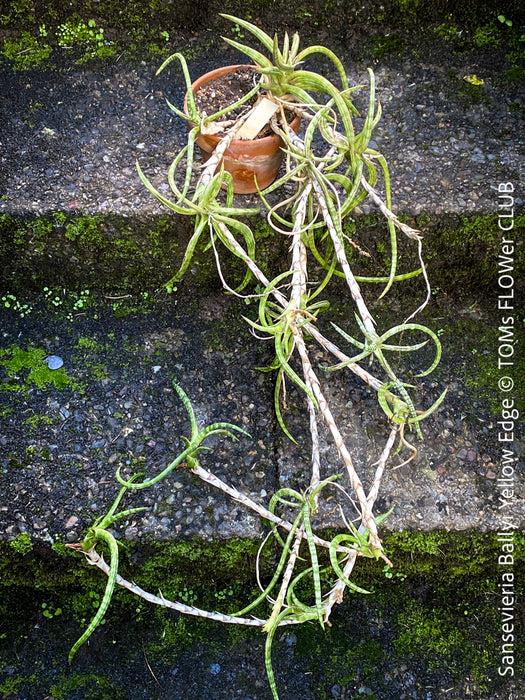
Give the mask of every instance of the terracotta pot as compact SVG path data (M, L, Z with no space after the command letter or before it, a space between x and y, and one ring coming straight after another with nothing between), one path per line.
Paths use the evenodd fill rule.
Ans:
M232 174L235 193L244 194L256 192L255 177L259 188L263 189L272 183L276 177L284 155L280 148L285 145L283 141L276 133L264 138L249 140L233 140L225 152L223 160L226 170ZM196 80L191 86L194 94L201 85L211 82L224 74L246 68L254 69L249 65L236 65L219 68L205 74ZM220 140L220 136L199 134L196 140L205 160L211 155ZM297 133L301 121L298 115L289 126ZM187 114L187 97L184 104L184 109Z

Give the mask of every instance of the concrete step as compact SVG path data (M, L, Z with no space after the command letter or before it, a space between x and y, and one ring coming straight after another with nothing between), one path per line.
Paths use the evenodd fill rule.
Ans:
M299 397L297 413L287 416L301 447L295 447L281 435L274 416L271 379L252 368L272 362L268 344L254 340L239 320L247 305L222 296L211 257L199 257L172 301L159 292L157 306L149 304L152 291L160 288L180 261L192 223L166 214L140 183L133 164L137 158L156 187L167 194L166 170L185 137L185 126L166 108L164 97L180 105L185 90L179 73L174 70L155 79L153 65L125 66L114 61L97 74L81 70L23 74L8 72L3 87L2 221L3 287L5 296L4 365L16 343L22 349L32 346L63 355L73 382L81 382L85 391L26 388L11 398L3 416L2 443L5 489L22 509L4 508L5 535L12 537L26 529L39 538L76 537L112 496L114 467L127 462L167 462L175 455L185 417L169 383L175 375L197 406L203 424L218 419L241 423L253 436L233 446L220 441L220 456L209 455L221 475L228 474L236 486L263 500L283 483L301 484L302 475L308 472L308 439ZM520 184L523 173L523 89L503 82L497 68L484 56L432 54L429 48L422 57L395 56L374 66L383 116L373 139L389 160L396 212L426 226L436 298L429 312L429 324L444 333L445 361L424 391L429 406L448 385L448 401L427 424L428 438L411 465L388 473L383 492L384 509L395 506L388 528L494 529L499 521L498 480L501 469L496 425L487 401L477 395L475 371L496 372L498 316L472 296L485 282L484 300L496 296L497 265L489 273L475 258L476 241L448 250L442 226L452 216L485 215L498 210L499 183L511 183L515 208L521 208ZM179 532L207 537L259 534L260 525L237 507L226 516L220 496L177 473L175 488L157 487L163 505L127 526L132 537L169 537ZM369 481L386 427L374 397L350 375L329 379L328 388L359 467ZM460 280L469 298L450 300L458 290L447 269L456 258L468 270L471 255L473 276L483 274L483 280ZM387 324L404 319L403 299L375 307ZM286 254L283 241L260 239L269 264ZM366 67L343 55L353 84L368 83ZM329 470L324 477L342 469L333 448L322 434ZM58 490L52 504L33 510L34 493L44 494ZM194 77L210 68L210 55L190 63ZM463 79L475 70L483 74L486 84L477 88ZM493 364L479 362L471 375L472 353L487 353ZM488 219L495 230L482 243L492 240L491 255L497 254L497 221ZM85 301L86 290L106 292L93 306ZM237 63L239 55L226 48L220 63ZM523 520L522 497L513 500L514 517ZM357 224L375 209L367 203L357 213ZM25 294L31 292L32 315L24 314ZM376 245L365 225L363 232L372 252ZM359 107L366 107L367 89L356 100ZM479 323L489 327L479 346ZM86 338L95 340L92 350L82 351ZM114 318L126 313L126 307L143 309L123 318ZM320 525L334 525L334 520L324 513ZM242 197L243 207L254 204L254 196ZM137 454L137 431L146 442ZM24 478L12 480L12 469L20 470ZM228 326L235 329L234 337L222 337ZM123 336L129 355L122 360ZM88 478L80 489L77 473ZM48 316L56 303L59 315ZM53 301L54 289L64 289Z
M190 434L187 415L171 383L175 378L191 399L201 428L219 420L233 423L249 433L237 442L217 437L208 444L214 449L202 455L202 465L256 501L265 505L278 487L305 488L310 468L310 439L301 395L289 388L284 418L298 444L291 443L278 427L273 406L273 375L255 369L272 363L272 348L254 338L240 316L255 311L227 297L190 298L183 295L147 303L143 299L91 300L75 310L72 296L33 303L24 319L16 309L3 312L2 397L3 408L0 431L1 488L6 498L0 512L2 536L12 538L25 531L38 540L75 542L92 520L106 509L118 491L114 475L118 466L127 474L143 470L150 479L165 468L184 447L180 436ZM501 520L502 466L502 444L498 442L498 395L490 403L487 398L495 391L483 373L493 375L498 347L477 343L479 323L496 324L494 317L472 318L472 312L431 308L428 322L443 330L444 359L428 383L420 385L421 407L429 406L447 386L448 396L440 410L424 424L425 442L417 444L418 456L407 466L389 469L384 478L377 512L395 508L385 525L387 530L496 530ZM196 535L205 540L224 537L258 537L262 527L256 516L181 469L157 486L129 498L132 506L147 505L149 510L126 521L119 530L124 537L139 541L151 535L157 540ZM322 384L367 489L389 428L374 393L348 371L328 376L320 370ZM322 428L323 478L345 471L330 438ZM66 387L54 386L56 375L49 370L42 380L51 382L40 387L35 383L46 356L61 356ZM509 511L517 524L524 522L522 483L518 479ZM339 514L328 503L317 519L318 528L342 526ZM33 349L33 369L10 370L15 353ZM317 367L332 363L328 355L313 351ZM353 511L350 501L342 501L347 518ZM485 337L496 342L494 324ZM351 491L346 475L340 485ZM518 434L511 450L521 446Z
M163 213L160 205L147 193L134 172L136 159L161 192L168 193L166 171L185 138L185 126L166 106L164 97L180 107L185 93L181 73L174 67L155 78L156 64L143 62L134 68L113 61L96 74L76 68L65 71L15 73L7 66L1 87L2 153L0 214L39 215L56 210L86 214L115 214L133 219ZM507 67L502 56L472 52L443 55L448 48L441 43L436 49L421 47L421 58L415 58L410 52L365 64L357 62L352 51L340 56L347 68L350 84L366 86L355 98L361 110L368 104L368 66L375 71L378 99L384 110L373 140L388 160L392 178L394 208L401 214L413 216L423 212L433 217L448 213L465 215L494 211L498 205L497 186L500 181L511 181L519 191L525 152L523 133L524 86L506 83L503 72ZM241 54L226 47L219 58L205 54L188 62L192 79L217 66L243 62ZM475 87L464 78L477 72L485 83ZM372 211L373 205L365 205L363 212ZM517 193L516 207L524 202Z
M180 104L184 86L175 72L154 79L154 65L125 66L116 61L95 74L75 68L64 72L14 74L8 69L1 87L1 162L2 348L0 356L0 538L14 542L4 547L11 588L22 585L45 590L45 606L59 606L76 573L55 582L59 568L50 544L78 542L96 517L106 512L118 491L114 472L157 474L183 449L190 421L173 388L174 378L189 396L200 426L228 420L249 432L236 442L222 437L209 442L201 464L261 505L282 485L306 489L310 467L308 428L302 397L290 388L284 418L298 445L287 440L277 423L273 406L273 375L255 369L272 363L271 346L253 336L241 316L256 317L256 307L222 293L211 255L200 254L177 292L169 297L161 287L180 263L190 224L165 213L142 187L133 169L136 157L160 191L167 191L165 173L185 135L164 104L163 95ZM333 628L356 634L355 645L387 626L382 642L388 648L419 619L415 614L436 577L426 560L435 540L416 549L417 532L488 533L499 530L503 514L517 531L525 525L521 467L504 463L499 421L506 393L497 386L500 315L497 311L497 218L499 183L512 182L517 210L523 205L523 88L503 82L500 63L475 52L458 54L419 47L418 52L376 61L374 67L384 115L374 140L389 160L396 211L426 228L433 297L422 321L438 332L444 346L443 360L428 382L418 384L423 409L448 386L446 403L426 423L417 456L410 464L386 471L376 512L395 508L381 530L408 536L399 547L419 562L411 570L410 596L399 594L395 613L367 608L356 618L356 602L350 597ZM132 543L180 544L189 538L215 544L234 538L260 540L264 529L260 519L181 467L156 486L129 497L125 506L148 508L114 526L116 537ZM247 640L246 648L257 647L257 663L244 650L198 651L206 661L195 665L195 648L173 665L154 661L163 689L153 691L149 671L133 675L135 697L165 697L166 687L186 697L200 674L196 698L205 686L221 700L239 693L266 698L261 644ZM348 372L328 376L318 371L367 489L388 428L375 395ZM437 678L396 660L382 665L382 678L398 678L381 696L450 697L449 674ZM45 635L38 661L49 686L56 673L78 631L78 619L65 639L49 641L38 598L31 612L31 641ZM347 651L349 635L340 644L341 656L319 646L314 653L333 660L338 672L327 672L326 693L367 692ZM400 322L415 305L416 284L406 294L396 287L381 303L373 289L366 296L381 328ZM347 518L354 517L351 500L335 490L313 524L318 531L340 528L339 501ZM457 538L452 562L437 548L445 579L469 575L472 550ZM317 697L319 669L299 661L295 691L290 684L289 697ZM333 335L328 318L349 329L353 313L337 284L330 296L332 311L319 325ZM358 212L357 225L376 262L381 260L368 204ZM208 653L226 670L233 657L250 678L209 679ZM343 471L336 450L322 428L323 478ZM287 253L285 243L266 238L264 229L257 242L267 263L280 262ZM48 562L52 581L41 579L23 557L24 535L30 536L38 565ZM120 647L111 676L128 689L128 664ZM352 83L367 82L366 66L354 60L355 49L347 50ZM493 645L498 624L484 612L478 625ZM470 677L457 683L458 698L480 691ZM519 697L520 688L489 689L487 698ZM19 634L13 634L12 667L4 672L10 676L19 665ZM282 639L291 647L312 633L310 627ZM190 65L195 76L207 69L212 58L204 56ZM44 360L54 354L65 362L61 370L48 370ZM283 688L290 675L287 658L277 666ZM474 89L463 77L477 72L485 86ZM448 619L438 631L440 640L458 627ZM240 58L226 48L220 63L236 63ZM511 454L519 457L524 446L516 432ZM490 576L496 581L497 549L487 533L494 555ZM314 350L315 367L331 363L328 357ZM432 593L429 604L432 621L441 616ZM471 562L478 580L486 581L483 564ZM517 371L519 343L511 375L517 383L525 374ZM439 581L440 597L459 598ZM333 685L346 670L355 681ZM209 586L194 566L200 592ZM233 578L243 584L251 572L241 570ZM470 217L453 237L450 227ZM424 595L418 582L430 571ZM124 611L122 627L129 631L129 611ZM463 601L454 613L464 621ZM514 470L511 483L501 479ZM340 485L350 493L346 476Z

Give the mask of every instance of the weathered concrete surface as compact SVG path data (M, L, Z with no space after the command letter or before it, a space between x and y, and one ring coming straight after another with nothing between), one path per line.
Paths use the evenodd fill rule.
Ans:
M52 318L35 299L35 315L24 318L13 308L5 312L3 344L34 345L64 356L69 374L86 385L85 392L31 389L11 402L16 411L3 414L0 436L3 536L13 537L24 530L45 541L59 536L73 542L114 497L113 471L119 464L158 470L182 444L178 438L187 422L169 384L174 373L190 396L201 421L230 420L243 426L253 436L234 446L223 440L202 461L262 502L283 482L305 488L309 448L300 400L296 411L285 416L301 448L293 446L280 434L272 408L272 379L253 370L272 361L269 347L253 338L237 318L252 309L222 297L209 271L197 298L199 266L195 266L173 302L159 295L159 309L115 321L112 299L68 323L64 315ZM13 75L4 83L1 118L4 122L0 214L38 216L52 211L129 218L131 228L162 212L158 204L143 188L133 168L136 157L159 190L167 192L166 171L184 137L184 127L173 118L162 97L180 104L184 90L178 72L153 79L155 65L126 68L114 63L99 74L80 72ZM409 216L495 212L498 182L512 182L519 208L523 178L523 87L506 85L499 77L499 67L480 55L437 56L422 49L424 57L394 57L374 65L383 115L374 140L390 161L396 211ZM423 391L422 407L430 405L447 385L448 401L426 424L426 438L412 464L386 474L379 509L394 507L388 528L495 530L499 520L497 479L500 469L495 419L488 407L465 383L474 352L488 352L495 367L497 346L478 348L478 327L496 329L500 320L473 299L443 300L431 308L429 324L444 331L444 363ZM146 502L153 510L123 525L128 537L194 535L208 538L237 535L258 536L261 524L237 505L228 511L224 499L179 471ZM323 379L367 484L386 426L375 398L349 374ZM480 100L463 91L463 75L482 70L486 82ZM454 317L468 318L477 315L466 338L446 328ZM524 523L523 480L517 480L513 518ZM9 289L13 252L4 249L2 288ZM352 83L366 82L366 66L347 61ZM333 448L326 445L327 475L342 470ZM184 243L188 230L175 219L169 237ZM101 347L89 352L78 343L82 337L95 338ZM225 48L220 63L237 63L238 55ZM195 76L208 67L210 58L191 63ZM322 524L334 524L334 515L324 514ZM38 429L29 430L27 419L33 415ZM46 257L46 246L39 241L38 255ZM439 272L431 285L439 288ZM373 211L367 204L360 213Z
M174 378L190 397L200 429L217 422L229 421L250 432L251 438L241 435L238 443L213 436L204 443L213 450L201 459L218 477L227 479L258 500L274 490L275 466L273 457L274 423L270 410L272 389L268 381L253 369L262 360L248 338L231 338L223 327L216 330L207 310L180 309L177 299L162 311L116 320L111 309L88 310L72 322L52 318L47 313L29 326L18 321L13 327L4 326L4 346L17 342L20 346L33 345L63 357L68 377L84 384L81 390L38 390L35 386L18 396L3 393L15 410L3 419L0 439L2 472L1 532L10 538L24 531L50 542L58 536L75 542L94 516L108 506L120 488L113 476L119 465L125 475L144 470L149 478L165 468L184 448L181 436L189 436L189 419L172 386ZM138 494L128 503L149 506L148 512L124 523L123 535L133 540L151 535L158 539L196 535L207 540L216 537L258 537L261 524L235 504L226 506L225 498L179 469L163 484ZM31 416L40 416L39 427L31 428L27 420ZM99 346L86 351L81 338ZM223 322L228 315L227 303L222 305Z
M25 532L31 536L37 563L47 562L48 578L23 555L24 539L4 547L13 600L12 629L4 616L2 689L30 697L87 692L93 697L163 698L269 698L263 664L263 639L215 641L172 619L160 621L134 601L117 616L114 604L107 624L79 654L80 667L65 672L66 656L93 601L64 583L50 542L77 542L96 517L107 510L116 493L115 468L158 473L181 447L190 425L171 384L175 376L193 401L200 425L229 419L252 434L236 443L220 438L201 456L203 464L263 504L283 482L304 489L309 471L309 442L300 398L290 389L285 419L300 446L287 442L276 424L272 405L273 377L253 369L271 362L271 349L249 333L239 314L255 316L255 309L222 294L216 274L204 269L211 258L200 257L172 299L160 291L146 301L139 292L157 289L178 261L189 230L176 219L159 233L160 246L146 233L133 248L128 241L161 212L138 184L133 164L137 154L158 186L184 132L172 124L159 91L166 86L180 100L182 92L178 76L150 86L155 67L121 68L118 63L101 75L80 73L11 76L2 89L2 144L0 213L33 218L47 212L111 215L130 227L98 222L76 249L71 240L84 231L58 223L50 235L38 230L2 252L2 290L15 291L13 273L27 281L28 295L20 283L10 307L1 309L2 348L31 346L62 357L71 385L60 390L29 385L27 369L10 378L0 365L0 537L12 539ZM518 681L481 691L464 652L476 644L495 657L475 664L485 677L497 678L497 618L487 613L496 589L497 556L485 567L468 548L439 552L429 570L426 546L413 553L416 541L435 545L442 533L418 538L407 533L415 574L389 580L386 598L400 608L394 614L379 594L339 606L321 642L310 625L276 639L275 669L282 700L373 694L383 700L480 697L519 700L523 695ZM398 208L403 214L482 213L495 211L497 182L512 180L521 199L523 92L498 80L498 64L469 55L435 58L423 48L419 57L375 63L385 115L376 143L389 155ZM494 291L477 298L477 284L448 287L440 279L440 261L432 260L433 301L424 322L441 333L445 353L441 367L420 389L421 407L428 406L447 385L447 402L424 426L425 440L411 465L387 471L377 512L395 506L385 529L486 531L498 528L498 475L502 473L496 419L487 400L496 395L498 316L494 316ZM235 536L259 538L261 522L179 469L160 486L129 498L125 504L150 508L115 527L116 536L129 540L180 540L193 534L205 541ZM319 371L367 488L386 425L374 396L348 373L326 377ZM410 305L395 288L383 307L367 297L382 326L404 317L400 309ZM462 75L474 72L484 76L489 102L454 93L463 86ZM340 500L352 518L351 502L335 490L317 525L337 525L335 505ZM414 646L434 643L433 666L396 645L413 634ZM522 466L517 468L513 523L524 528ZM342 469L325 431L321 435L326 476ZM345 312L334 299L335 320L346 329ZM95 302L74 305L89 288ZM108 255L106 242L124 251L122 257ZM358 64L353 79L366 78L365 65ZM12 260L26 243L33 250ZM316 367L328 359L313 351ZM234 578L243 582L250 572L242 571ZM160 574L151 588L166 583ZM451 536L454 544L471 540ZM82 586L88 580L79 565ZM19 588L13 567L24 582ZM476 582L468 575L473 562Z
M109 506L118 490L113 474L119 465L127 475L140 470L153 478L184 448L180 436L189 434L189 420L171 385L175 377L193 402L200 428L218 421L230 421L250 433L236 442L218 437L206 443L214 449L201 455L203 466L265 506L276 489L285 484L302 490L308 485L310 444L302 397L290 388L284 417L299 445L294 445L280 432L273 410L273 376L254 369L271 363L270 347L256 340L237 317L252 310L225 297L192 301L185 296L157 304L162 307L116 319L112 303L89 308L71 321L36 307L26 320L4 314L4 346L36 347L63 357L69 378L84 388L41 388L25 383L26 369L9 379L2 367L4 415L0 425L1 488L0 529L3 537L13 538L24 531L42 541L77 541L87 526ZM424 423L425 443L415 442L419 455L408 465L386 470L376 512L395 508L385 526L393 530L496 530L501 520L498 481L501 469L496 420L489 407L465 381L477 380L474 372L465 372L465 360L476 346L474 320L471 335L449 347L444 339L444 362L427 384L419 383L422 409L427 407L448 386L448 398L438 412ZM259 518L181 469L153 489L139 492L127 500L130 506L148 506L148 510L124 521L118 530L126 539L141 540L150 535L159 540L196 535L206 540L221 537L258 537L262 531ZM327 376L319 369L323 386L366 489L370 487L375 463L389 430L374 393L349 372ZM350 500L330 486L328 500L317 521L318 527L342 525L336 503L342 503L346 517L356 517ZM322 478L345 471L325 428L321 430ZM525 522L523 483L518 469L512 509L504 511L516 524ZM327 365L331 359L314 350L315 365ZM439 323L446 327L450 319L438 309ZM343 475L339 483L350 493L347 476ZM6 388L23 385L21 393L6 392Z
M148 194L135 173L136 159L161 193L169 194L165 173L185 138L185 126L166 106L163 95L176 105L183 104L184 84L176 67L155 79L156 65L150 64L131 69L116 64L105 66L103 75L74 71L8 75L3 84L0 117L3 125L0 190L5 197L0 203L0 213L39 214L58 209L73 213L104 214L115 213L133 218L162 213L161 205ZM383 117L375 131L374 141L387 158L390 167L396 210L411 216L424 212L434 215L453 212L463 215L494 211L498 203L495 189L501 178L512 181L518 189L525 176L523 166L525 153L523 118L524 89L520 86L509 87L503 80L504 67L477 55L452 55L448 61L430 54L421 60L405 57L360 64L350 55L342 56L351 84L368 85L367 67L372 67L376 73L377 96L383 107ZM195 78L218 64L214 57L189 61L190 73ZM472 95L462 77L475 72L482 73L486 84ZM241 55L226 47L219 60L221 66L243 62ZM360 108L366 107L368 96L366 86L355 101ZM373 211L373 206L365 205L363 212ZM524 199L518 194L518 207Z
M455 22L467 22L474 27L486 25L489 19L496 16L503 9L497 0L483 0L476 2L461 0L452 5L445 0L439 0L431 4L418 0L362 0L358 3L342 0L332 2L313 0L307 4L291 3L286 0L171 0L129 0L124 6L115 0L74 0L66 5L58 0L44 0L31 6L7 3L1 22L10 30L27 30L28 25L47 23L47 27L71 20L75 25L80 17L92 18L105 29L105 37L112 40L125 38L128 42L146 42L165 31L171 38L174 34L190 42L198 32L213 32L219 36L229 32L231 25L219 13L225 13L249 19L270 28L277 27L309 34L320 34L323 38L346 37L350 31L382 30L394 27L410 27L413 31L430 23ZM524 10L519 0L508 0L505 6L506 15L517 24L524 19Z

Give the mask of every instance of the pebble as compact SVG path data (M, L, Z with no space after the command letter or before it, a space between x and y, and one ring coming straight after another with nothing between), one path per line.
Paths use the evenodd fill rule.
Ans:
M47 364L50 370L56 370L62 367L64 363L61 357L55 355L51 355L46 358L45 361Z
M71 515L67 520L64 525L65 528L69 530L77 525L79 521L78 517Z

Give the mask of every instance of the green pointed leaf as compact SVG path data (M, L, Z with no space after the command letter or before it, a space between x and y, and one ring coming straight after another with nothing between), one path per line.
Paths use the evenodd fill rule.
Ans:
M272 63L269 59L259 52L234 40L230 39L226 37L223 37L224 41L248 56L254 63L262 67L267 68L272 67Z

